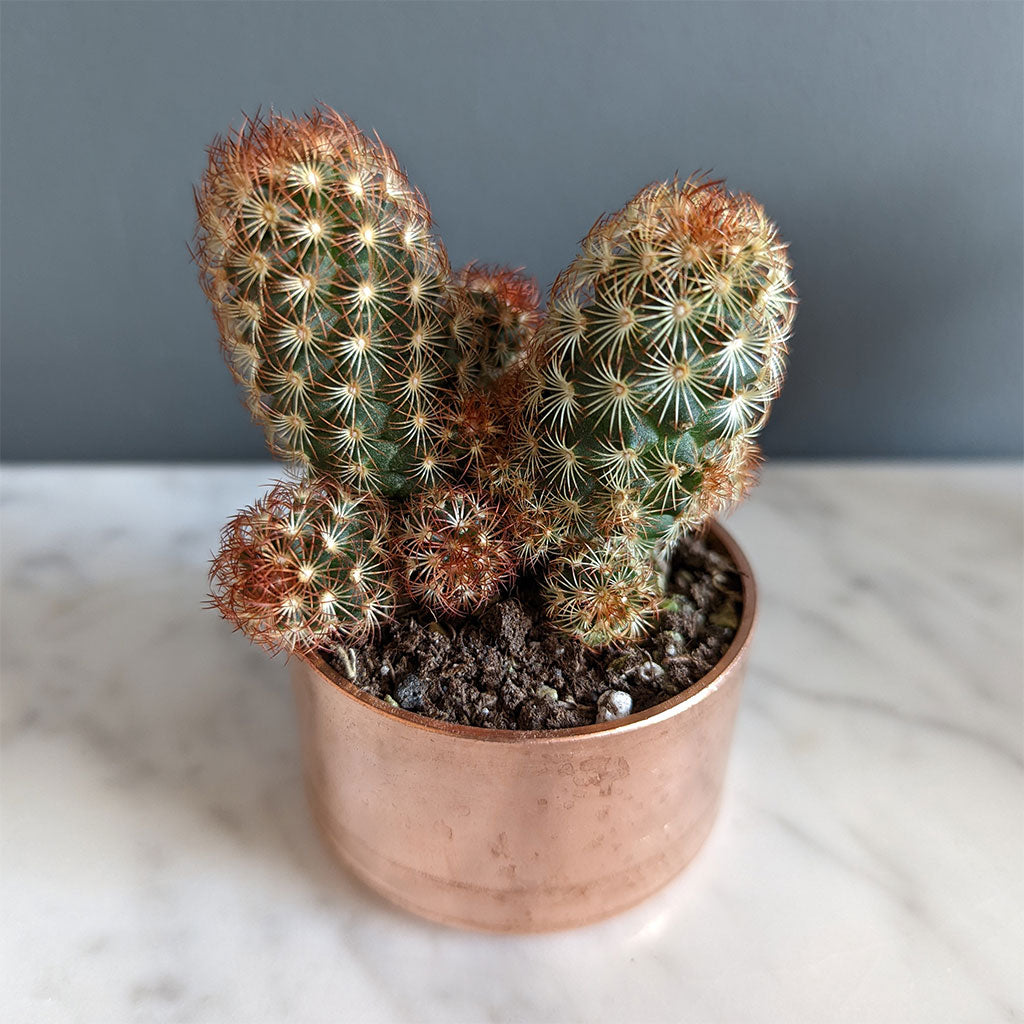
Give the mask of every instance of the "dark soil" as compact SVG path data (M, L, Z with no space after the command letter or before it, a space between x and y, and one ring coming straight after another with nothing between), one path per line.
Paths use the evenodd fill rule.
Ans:
M616 703L620 714L625 697L609 695L609 691L622 691L632 697L632 712L646 710L692 686L720 660L736 633L742 606L741 580L730 560L703 540L684 538L672 558L668 589L672 607L662 613L656 629L647 639L624 650L592 651L552 630L542 613L536 579L524 577L510 594L476 618L454 623L438 623L422 612L392 624L369 645L326 654L329 663L369 693L399 707L448 722L499 729L553 729L587 725L616 715L605 710Z

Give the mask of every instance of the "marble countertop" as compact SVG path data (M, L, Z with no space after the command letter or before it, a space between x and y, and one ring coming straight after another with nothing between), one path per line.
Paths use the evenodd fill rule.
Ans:
M448 930L395 910L333 865L315 832L304 801L295 723L285 665L249 646L203 605L207 561L224 519L255 498L274 473L272 465L197 467L5 467L2 474L2 901L0 1016L6 1022L485 1022L777 1022L781 1024L1021 1021L1024 1016L1024 771L1022 767L1022 567L1021 472L1014 464L775 464L729 526L750 556L760 585L761 609L721 817L706 847L687 872L644 906L586 930L533 937L493 937Z

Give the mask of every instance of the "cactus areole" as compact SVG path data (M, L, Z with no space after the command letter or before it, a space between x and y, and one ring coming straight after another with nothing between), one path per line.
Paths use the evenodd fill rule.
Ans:
M391 150L327 107L301 117L257 116L213 143L195 198L198 217L194 253L229 367L271 450L295 475L227 524L211 572L212 602L238 628L271 651L308 652L364 646L386 624L411 613L435 619L440 629L482 614L518 588L539 607L553 633L586 649L625 652L651 634L677 598L664 589L674 549L744 497L755 481L759 455L756 439L781 388L796 302L787 247L757 201L704 177L649 184L617 212L599 219L541 307L535 282L517 269L472 264L453 273L423 196L412 186Z

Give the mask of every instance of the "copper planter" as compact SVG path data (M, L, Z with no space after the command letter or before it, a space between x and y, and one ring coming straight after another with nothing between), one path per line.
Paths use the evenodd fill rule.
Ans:
M622 911L664 886L694 857L710 831L719 806L729 746L756 613L755 585L748 562L730 535L716 523L711 534L738 567L743 579L743 611L736 637L720 663L693 688L651 709L613 723L549 732L498 731L442 723L390 707L353 686L320 659L296 660L293 678L299 709L307 786L313 813L334 854L372 888L408 910L452 925L503 932L541 931L582 925Z

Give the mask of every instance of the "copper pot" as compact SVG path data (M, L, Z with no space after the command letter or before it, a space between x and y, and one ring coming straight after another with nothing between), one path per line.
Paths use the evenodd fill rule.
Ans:
M732 731L756 613L755 585L748 562L730 535L715 523L711 535L737 566L743 580L743 610L737 634L721 662L694 687L651 709L614 722L563 730L526 732L451 725L390 707L351 684L319 658L296 660L293 678L299 708L307 787L313 813L332 851L361 879L389 899L417 914L453 925L502 932L540 931L578 926L623 911L664 886L694 857L709 833L718 810Z

